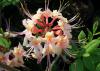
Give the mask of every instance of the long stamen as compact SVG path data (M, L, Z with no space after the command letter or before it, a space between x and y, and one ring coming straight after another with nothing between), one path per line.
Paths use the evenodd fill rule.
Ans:
M46 9L47 5L46 7L47 0L45 0L45 12L47 8Z
M64 2L64 0L61 2L61 0L60 1L60 6L58 10L60 12L61 9Z
M58 12L61 8L61 4L62 6L61 0L60 1L60 7L59 5Z
M32 52L34 48L32 46L25 54L26 57L29 57L30 53Z
M64 49L65 53L71 57L74 58L76 57L73 55L76 55L71 53L71 51L70 53L68 49Z
M49 7L49 0L48 1L47 6L47 10Z
M45 0L45 11L48 9L49 5L49 0Z
M74 17L69 20L69 22L72 22L77 19L80 15L80 13L77 13Z
M72 27L76 26L80 23L81 19L82 18L79 18L77 23L73 25L72 26Z
M33 48L31 48L25 53L30 53Z
M10 32L11 34L10 29L10 19L9 19L8 23L6 19L4 19L6 23L7 29L6 27L7 34L8 32L7 36L10 37Z
M71 4L67 4L69 3L69 1L63 5L59 11L60 12L62 12L65 8L69 6Z
M79 18L77 23L71 26L72 29L80 28L84 27L84 25L82 26L79 25L84 22L81 20L83 19Z
M64 5L60 11L61 12L69 6L71 5L69 4L68 3L65 7Z
M33 18L32 17L28 10L26 10L21 2L20 3L23 11L29 18Z
M7 24L7 20L5 20L6 22L7 27L6 31L9 32L10 32L10 18Z

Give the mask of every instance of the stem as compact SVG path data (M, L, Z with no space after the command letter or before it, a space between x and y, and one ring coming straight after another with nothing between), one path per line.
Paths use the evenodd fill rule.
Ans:
M47 57L47 64L48 68L47 66L47 71L51 71L51 63L50 58L50 54L48 54Z
M99 35L100 35L100 32L93 34L94 36Z
M58 60L60 56L57 56L51 64L51 69L52 69L54 65Z

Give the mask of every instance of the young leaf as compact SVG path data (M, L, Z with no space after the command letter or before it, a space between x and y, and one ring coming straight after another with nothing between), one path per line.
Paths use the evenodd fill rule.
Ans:
M97 48L100 44L100 40L98 39L94 39L96 40L93 40L86 45L84 46L85 50L84 54L83 52L83 57L87 57L91 55L89 54L96 53L94 52L98 49Z
M78 40L81 41L85 39L86 39L86 35L83 30L79 33L78 38Z
M82 63L81 59L77 59L75 62L70 65L69 71L84 71L83 62Z
M0 0L0 7L2 8L9 5L17 5L17 2L18 4L20 0Z
M0 34L3 34L4 33L2 28L0 28Z
M9 48L11 44L11 42L6 39L2 37L0 37L0 46L2 46L6 48Z
M97 18L93 25L93 34L95 34L98 27L99 21Z
M84 52L89 53L93 53L91 52L95 51L95 49L99 46L100 42L100 40L96 39L94 40L93 40L87 44L84 48L86 48L86 51Z
M92 32L88 29L87 28L88 34L88 41L92 41L93 37L93 36Z

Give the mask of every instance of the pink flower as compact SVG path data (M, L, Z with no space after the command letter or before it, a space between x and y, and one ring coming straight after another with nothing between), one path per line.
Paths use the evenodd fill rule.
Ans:
M56 46L60 48L64 49L69 47L69 40L67 36L58 36L57 39Z
M38 59L38 63L40 63L42 59L42 48L43 50L41 43L41 38L37 37L39 38L36 37L35 37L31 38L31 40L29 42L28 47L30 47L27 52L26 52L24 56L29 57L30 57L30 55L34 58Z
M61 28L64 34L62 35L67 35L68 38L72 38L71 31L71 25L67 24L69 23L63 22L61 19L60 21L59 19L58 24Z
M44 47L44 51L42 51L46 54L45 55L54 53L53 50L54 46L55 48L55 41L56 43L55 39L54 34L53 32L48 32L44 35L46 36L43 38L45 43Z
M24 22L23 23L23 24L25 27L26 28L24 32L25 35L23 45L25 45L25 46L30 48L26 51L25 56L30 58L31 57L38 59L38 62L41 62L42 58L46 56L47 55L49 59L49 56L50 54L54 56L56 53L56 55L60 55L61 54L63 50L67 49L69 46L70 39L72 38L71 31L71 26L68 22L67 18L63 17L62 13L60 12L64 9L54 10L52 11L48 8L47 8L43 11L42 9L38 9L36 13L37 14L35 14L30 17L31 19L32 20L27 20ZM51 18L51 21L49 21L49 18ZM57 22L55 25L56 20ZM40 44L43 43L45 44Z
M17 67L24 66L23 63L24 65L23 57L25 52L22 46L21 45L20 43L17 48L16 46L14 49L15 50L12 50L6 53L4 57L4 64L5 62L8 66L13 67Z

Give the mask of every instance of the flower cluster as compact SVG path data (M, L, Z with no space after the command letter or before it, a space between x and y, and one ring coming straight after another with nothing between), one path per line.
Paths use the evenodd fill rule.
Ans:
M51 11L50 9L45 9L47 10L42 11L42 9L38 9L37 13L30 17L30 19L25 19L23 20L23 24L25 28L25 30L21 33L19 34L23 35L23 34L25 35L23 43L23 46L25 46L29 48L26 52L25 55L25 56L30 58L31 57L38 59L38 62L41 62L42 58L49 54L53 55L53 57L56 53L56 55L60 55L64 49L68 48L69 46L70 39L72 38L71 31L71 26L72 25L68 24L68 20L64 17L63 17L62 13L58 12L60 11L55 10Z
M47 8L46 10L38 9L36 14L29 16L29 19L25 19L22 21L23 25L25 28L25 30L17 34L18 35L25 35L24 38L23 42L23 46L27 48L26 52L21 45L20 43L18 46L19 47L14 47L14 50L11 50L5 54L0 55L0 61L12 67L16 67L23 66L24 62L22 57L33 58L37 59L37 62L40 63L42 59L46 56L52 55L54 57L56 55L61 55L63 51L67 49L69 47L70 41L72 37L71 32L71 27L72 27L69 23L67 19L68 18L63 17L62 13L58 10L55 10L51 11L51 10Z

